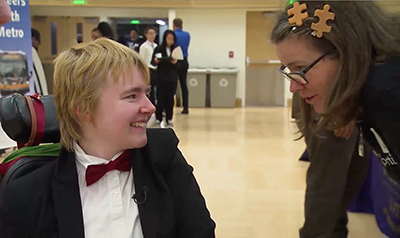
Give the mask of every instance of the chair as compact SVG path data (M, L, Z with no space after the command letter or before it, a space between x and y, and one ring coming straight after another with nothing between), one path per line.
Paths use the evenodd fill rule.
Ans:
M41 146L49 146L47 145L38 145L44 143L58 143L60 139L59 127L52 95L44 96L24 96L17 93L0 99L0 117L1 125L5 133L13 140L17 142L19 150L13 153L20 151L27 151L11 161L0 164L0 198L3 191L9 182L29 173L49 162L57 158L57 153L53 153L50 157L48 153L30 153L28 152L37 149Z

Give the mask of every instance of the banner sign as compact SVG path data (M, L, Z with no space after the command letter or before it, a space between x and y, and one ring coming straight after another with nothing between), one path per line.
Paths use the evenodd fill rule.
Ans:
M0 26L0 97L8 95L17 92L23 94L34 94L34 82L32 76L34 72L32 57L32 48L31 25L29 2L28 0L6 0L11 9L12 20L7 24Z

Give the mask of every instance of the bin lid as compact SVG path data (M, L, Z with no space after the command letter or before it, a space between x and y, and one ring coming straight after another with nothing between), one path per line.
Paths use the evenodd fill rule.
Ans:
M189 68L188 71L190 73L210 73L219 74L217 73L224 74L237 74L239 71L240 70L236 67L201 67L197 67L195 68Z
M228 74L236 74L240 71L239 70L237 67L223 67L219 68L215 68L211 69L211 73L215 73Z
M208 70L205 68L189 68L188 71L188 73L206 73Z

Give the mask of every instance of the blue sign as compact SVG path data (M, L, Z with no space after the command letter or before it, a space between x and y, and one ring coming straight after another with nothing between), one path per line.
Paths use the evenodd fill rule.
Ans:
M17 92L23 94L32 94L35 92L34 87L34 82L32 76L34 72L32 56L32 48L31 25L29 2L28 0L6 0L11 9L12 20L7 24L0 26L0 93L2 97Z

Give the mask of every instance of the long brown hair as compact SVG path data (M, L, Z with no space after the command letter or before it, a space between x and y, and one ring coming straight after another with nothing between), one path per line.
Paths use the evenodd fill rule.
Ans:
M301 134L311 129L317 130L323 127L330 129L336 129L345 126L351 121L357 119L362 113L360 96L362 88L367 78L371 63L382 62L395 55L400 56L400 19L396 16L390 16L383 12L374 2L354 1L299 1L299 4L306 3L309 17L303 21L303 26L294 28L288 21L287 11L292 5L287 6L285 10L279 13L270 37L272 43L277 44L289 38L305 37L317 51L325 54L328 50L335 49L330 57L339 57L340 66L337 78L333 83L325 104L325 112L320 115L319 123L314 126L311 106L306 104L304 100L300 100L301 114L298 123ZM312 36L311 24L319 20L314 15L315 9L323 9L324 4L329 4L331 12L335 13L335 19L326 23L332 27L331 33L325 33L322 38Z

